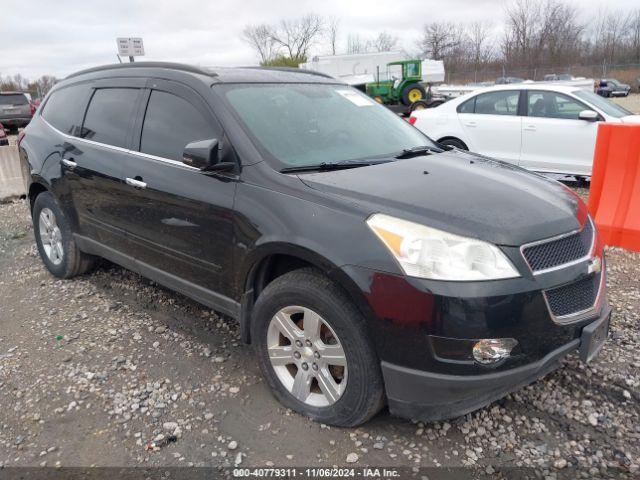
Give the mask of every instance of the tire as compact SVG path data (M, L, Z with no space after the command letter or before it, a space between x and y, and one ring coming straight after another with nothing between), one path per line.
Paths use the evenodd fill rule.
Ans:
M274 395L286 407L321 423L343 427L357 426L365 422L378 412L384 404L384 393L380 364L367 334L364 318L347 297L343 290L313 268L295 270L273 280L259 296L252 313L251 335L261 371L270 386ZM307 333L313 338L310 332L314 312L318 314L322 328L317 330L330 337L335 336L337 342L332 345L324 342L336 341L331 339L309 341L308 348L301 337L294 336L304 332L304 324L307 323ZM333 400L325 393L327 387L322 388L328 373L341 392ZM291 324L299 328L294 332L293 338L300 338L302 347L295 347L281 332L290 328ZM345 367L336 367L337 362L327 361L319 353L325 354L331 346L334 358L341 358ZM299 382L300 385L311 385L308 387L300 389L301 395L295 396L296 380L301 375L311 379L308 383ZM272 349L279 349L284 359L281 366L274 366L271 359L275 352ZM282 329L276 318L287 318L297 323L287 322L287 329ZM335 378L342 373L342 381L338 383ZM291 381L292 386L285 386L285 380ZM277 346L272 344L273 339L277 339ZM343 358L336 352L343 351ZM308 362L312 365L302 368Z
M415 111L423 110L427 108L429 108L429 106L426 101L421 100L423 101L418 101L413 103L410 107L410 113L414 112Z
M87 272L94 266L96 258L80 251L73 238L71 227L67 219L49 191L43 192L35 198L32 214L36 243L41 259L50 273L59 278L70 278ZM42 217L47 218L50 230L46 232L47 222Z
M426 91L424 87L418 83L414 83L406 86L403 90L401 94L401 100L404 105L409 106L416 102L421 100L425 100L427 97ZM416 97L419 91L420 97Z
M446 138L438 142L440 144L444 146L448 146L457 148L463 150L468 150L468 147L460 140L456 138Z

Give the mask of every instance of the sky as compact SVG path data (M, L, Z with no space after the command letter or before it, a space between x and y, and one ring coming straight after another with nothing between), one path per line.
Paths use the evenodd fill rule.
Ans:
M339 19L339 53L345 52L348 34L357 34L363 39L372 38L383 30L398 38L400 47L414 52L423 26L430 21L483 21L492 23L497 36L504 20L504 10L508 0L397 0L380 2L373 0L139 0L120 1L111 0L0 0L0 76L19 74L31 80L45 74L60 78L84 68L117 62L116 37L143 37L146 55L137 60L175 61L204 66L256 65L259 58L242 38L242 31L247 24L271 23L309 13ZM602 4L602 0L576 0L587 22L594 19ZM608 0L606 4L610 10L630 11L638 6L638 0ZM312 48L312 54L328 54L328 44L318 43Z

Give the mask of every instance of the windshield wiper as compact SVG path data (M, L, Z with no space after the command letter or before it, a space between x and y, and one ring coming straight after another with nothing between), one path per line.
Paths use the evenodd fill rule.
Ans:
M327 171L354 168L382 163L387 163L389 160L383 161L353 161L329 162L323 162L318 164L290 167L286 167L280 170L281 173L294 173L299 172L322 171Z
M431 146L419 146L405 149L400 153L395 156L396 159L402 159L409 158L422 155L436 153L441 153L445 150L435 147Z

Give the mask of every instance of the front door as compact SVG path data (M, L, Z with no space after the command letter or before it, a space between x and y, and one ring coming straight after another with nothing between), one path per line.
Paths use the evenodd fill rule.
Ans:
M579 112L590 108L576 99L560 93L551 91L528 91L527 116L523 117L522 136L522 151L520 165L531 170L586 175L591 175L598 123L579 119Z
M123 172L128 188L123 200L127 213L125 226L134 257L149 266L169 274L179 281L185 281L229 297L233 286L227 280L232 267L233 225L233 206L236 180L233 174L206 174L181 162L183 149L188 143L216 138L223 144L222 130L206 103L197 93L185 86L170 81L152 80L143 105L133 150L137 150Z

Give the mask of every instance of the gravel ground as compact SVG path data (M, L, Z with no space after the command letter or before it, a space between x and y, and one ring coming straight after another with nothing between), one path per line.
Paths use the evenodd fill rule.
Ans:
M624 97L619 97L613 98L613 100L629 110L637 114L640 114L640 94L634 93Z
M340 429L317 424L279 406L262 380L251 349L240 342L236 324L181 296L107 262L90 274L64 282L49 275L38 258L25 201L0 204L0 466L214 466L353 466L472 467L474 472L490 474L508 467L534 467L540 478L639 478L640 452L640 337L638 328L640 300L640 254L609 248L609 297L614 309L610 338L597 360L587 366L572 355L562 368L540 381L470 415L447 422L422 424L394 418L385 411L358 429ZM156 440L158 450L148 448Z

